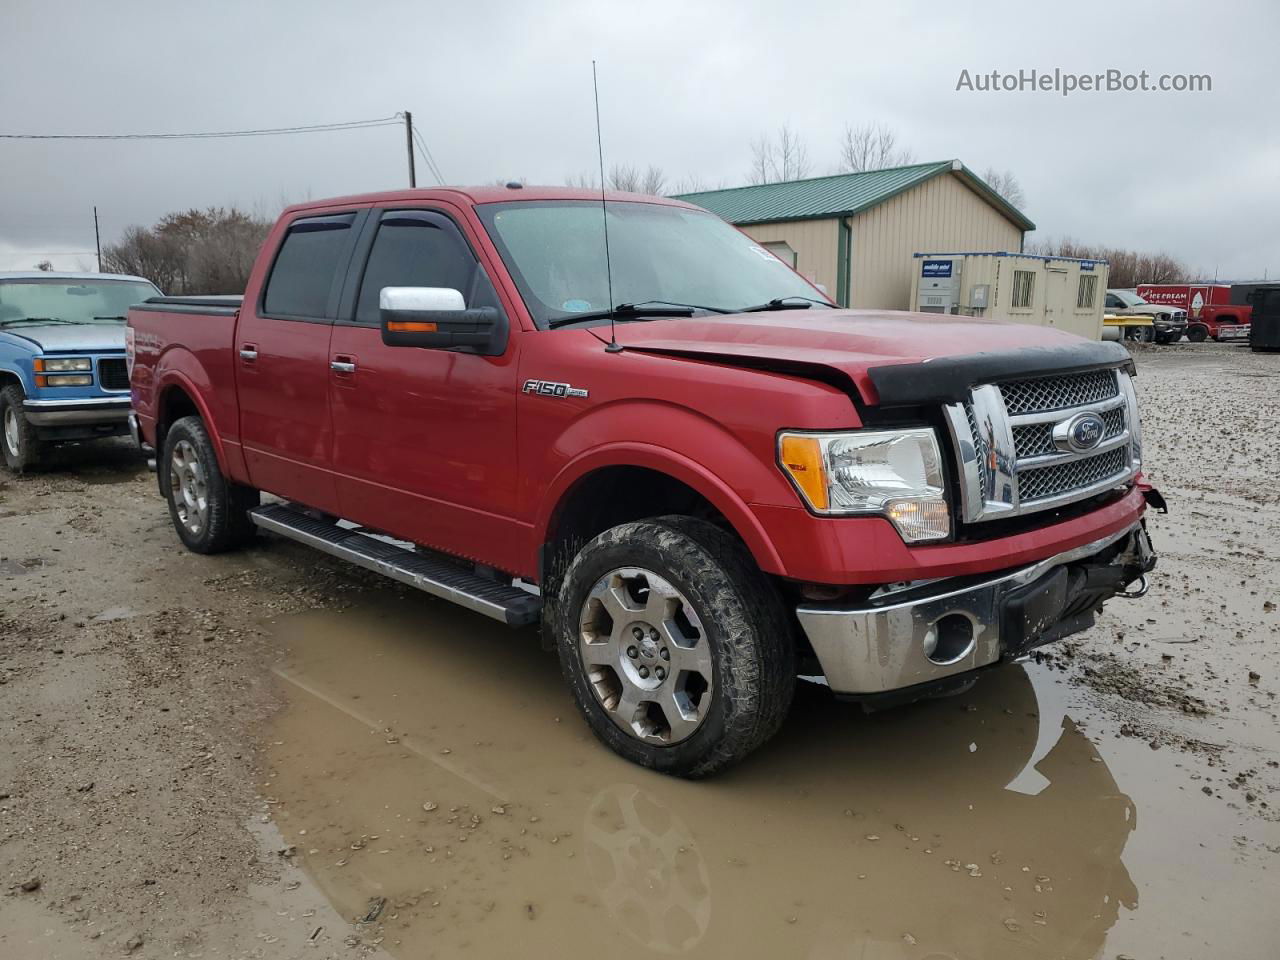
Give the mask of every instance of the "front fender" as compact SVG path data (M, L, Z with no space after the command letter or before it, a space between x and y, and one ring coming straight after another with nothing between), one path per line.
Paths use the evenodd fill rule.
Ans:
M7 375L16 378L24 393L27 397L31 397L36 391L29 371L16 363L0 361L0 380Z
M631 466L654 470L680 481L711 503L728 521L742 539L763 571L784 574L782 558L749 503L794 495L773 464L721 426L687 409L658 402L607 404L573 423L554 445L555 454L562 457L536 513L535 532L538 543L545 543L558 509L574 486L593 472L606 467ZM771 434L765 442L771 459L773 440ZM626 438L600 443L602 436Z

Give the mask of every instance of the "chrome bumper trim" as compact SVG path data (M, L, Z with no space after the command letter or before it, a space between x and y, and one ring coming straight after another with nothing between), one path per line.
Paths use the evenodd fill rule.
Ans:
M26 399L23 405L25 417L32 425L47 426L125 422L131 409L131 399L127 397L110 397L106 398Z
M897 690L958 674L997 662L1002 656L1000 629L1001 600L1008 591L1032 582L1052 568L1091 556L1133 533L1141 525L1137 521L1122 531L982 582L950 590L945 579L898 591L903 595L918 594L912 599L856 608L804 605L797 607L797 617L817 657L831 689L839 694L862 695ZM952 614L971 621L973 638L967 649L943 663L925 656L925 650L938 642L937 623Z

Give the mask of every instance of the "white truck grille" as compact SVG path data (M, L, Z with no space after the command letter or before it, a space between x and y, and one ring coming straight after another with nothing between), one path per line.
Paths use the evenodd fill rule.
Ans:
M1077 373L1015 380L973 387L968 402L948 404L945 409L959 470L963 520L977 522L1063 506L1127 484L1140 468L1140 437L1136 403L1129 372L1111 368Z

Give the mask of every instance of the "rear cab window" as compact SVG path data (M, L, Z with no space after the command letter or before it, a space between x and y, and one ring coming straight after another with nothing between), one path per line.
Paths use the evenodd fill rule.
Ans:
M270 317L309 319L332 319L336 291L344 274L354 238L353 227L357 214L353 212L325 216L301 218L290 225L277 254L263 295L262 312Z

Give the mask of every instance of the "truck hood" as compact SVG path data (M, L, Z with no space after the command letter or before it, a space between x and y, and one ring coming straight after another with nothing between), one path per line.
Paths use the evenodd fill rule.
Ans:
M1120 344L1091 341L1052 328L957 316L888 311L822 309L780 311L617 324L617 340L624 349L796 374L852 386L867 405L959 401L975 383L1106 365L1121 366L1131 361Z
M43 352L89 352L123 351L125 346L125 323L103 324L72 324L52 323L48 324L22 324L6 327L0 327L0 331L29 341Z
M1175 318L1186 317L1186 310L1181 307L1170 305L1150 304L1134 305L1118 312L1123 315L1158 316L1163 314Z

